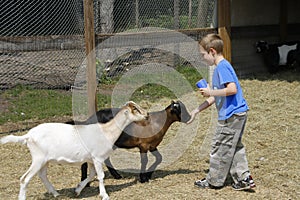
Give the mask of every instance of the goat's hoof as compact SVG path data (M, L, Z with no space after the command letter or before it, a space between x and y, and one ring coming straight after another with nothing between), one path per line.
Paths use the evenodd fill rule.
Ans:
M75 191L77 198L80 194L82 190L80 187L80 186L79 184L75 190Z
M61 195L57 192L55 191L52 193L55 198Z
M115 174L113 175L114 179L121 179L123 177L119 174Z
M102 196L102 200L110 200L109 196L106 194L105 195L100 195L100 198Z
M147 172L146 175L148 179L151 179L153 172Z
M143 183L149 182L149 178L146 176L140 176L140 182Z

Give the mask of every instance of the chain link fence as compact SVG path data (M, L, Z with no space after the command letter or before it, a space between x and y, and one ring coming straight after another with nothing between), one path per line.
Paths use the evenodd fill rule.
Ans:
M11 88L17 85L29 85L38 88L61 88L65 89L72 85L78 67L82 62L85 56L84 49L84 38L83 7L82 2L77 0L57 1L35 0L30 1L18 0L4 0L0 2L0 89L6 89Z
M0 3L0 89L8 89L18 85L28 85L39 88L68 88L72 85L78 69L85 57L84 40L84 24L83 1L79 0L54 1L40 0L33 0L29 1L19 0L2 0ZM132 29L137 29L145 27L155 27L178 30L183 29L191 29L215 26L215 1L207 0L94 0L94 9L95 33L100 36L104 34L123 32ZM196 39L200 36L190 35Z
M216 0L107 0L105 1L98 1L94 2L96 42L97 63L101 63L97 67L97 75L101 80L101 75L113 77L118 76L127 71L140 65L148 63L162 63L168 66L175 67L181 64L188 63L183 59L179 57L179 51L168 52L157 48L152 42L164 43L169 46L171 43L176 46L176 39L180 43L179 36L171 36L168 32L173 30L182 32L195 40L199 39L204 35L210 32L215 32L217 27L216 20ZM115 35L115 33L121 33L128 36L112 39L109 44L101 45L102 42ZM154 34L152 38L147 38L146 34L155 31L163 33ZM126 54L120 56L118 51L124 51L126 48ZM145 36L143 42L138 39L141 35ZM176 37L173 41L169 41L169 36ZM133 32L137 36L130 36Z
M171 29L185 29L209 27L215 26L215 16L216 0L108 0L104 1L95 1L95 19L96 33L101 34L99 33L122 32L129 29L145 27L157 27Z

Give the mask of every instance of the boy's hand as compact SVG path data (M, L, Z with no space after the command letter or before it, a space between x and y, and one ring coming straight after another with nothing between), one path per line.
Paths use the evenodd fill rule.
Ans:
M204 96L202 97L210 97L211 95L211 90L209 86L209 85L208 83L206 88L201 88L199 89L200 93Z
M195 119L196 113L197 115L199 113L199 109L197 108L195 109L190 113L191 117L189 121L186 123L189 124Z

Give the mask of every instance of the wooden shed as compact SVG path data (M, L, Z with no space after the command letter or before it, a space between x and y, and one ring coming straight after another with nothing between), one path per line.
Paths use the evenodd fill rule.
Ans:
M259 40L264 40L270 43L274 43L288 41L300 40L300 1L296 0L263 0L265 1L257 0L246 1L232 0L219 0L218 5L219 15L218 20L219 22L218 27L226 27L229 35L231 50L230 59L237 72L240 77L246 77L260 73L267 72L267 70L262 60L262 56L256 53L255 48L255 42Z

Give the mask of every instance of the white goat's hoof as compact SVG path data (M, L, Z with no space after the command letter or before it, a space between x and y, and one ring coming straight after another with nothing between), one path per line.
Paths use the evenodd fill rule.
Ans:
M80 195L81 191L79 188L76 188L75 191L77 197Z
M61 195L56 191L52 192L52 193L55 198Z
M107 195L109 194L105 194L104 196L103 194L102 200L110 200L109 196ZM101 195L100 194L100 196L101 196Z
M75 190L76 196L79 196L83 188L81 183L79 183L76 188Z

